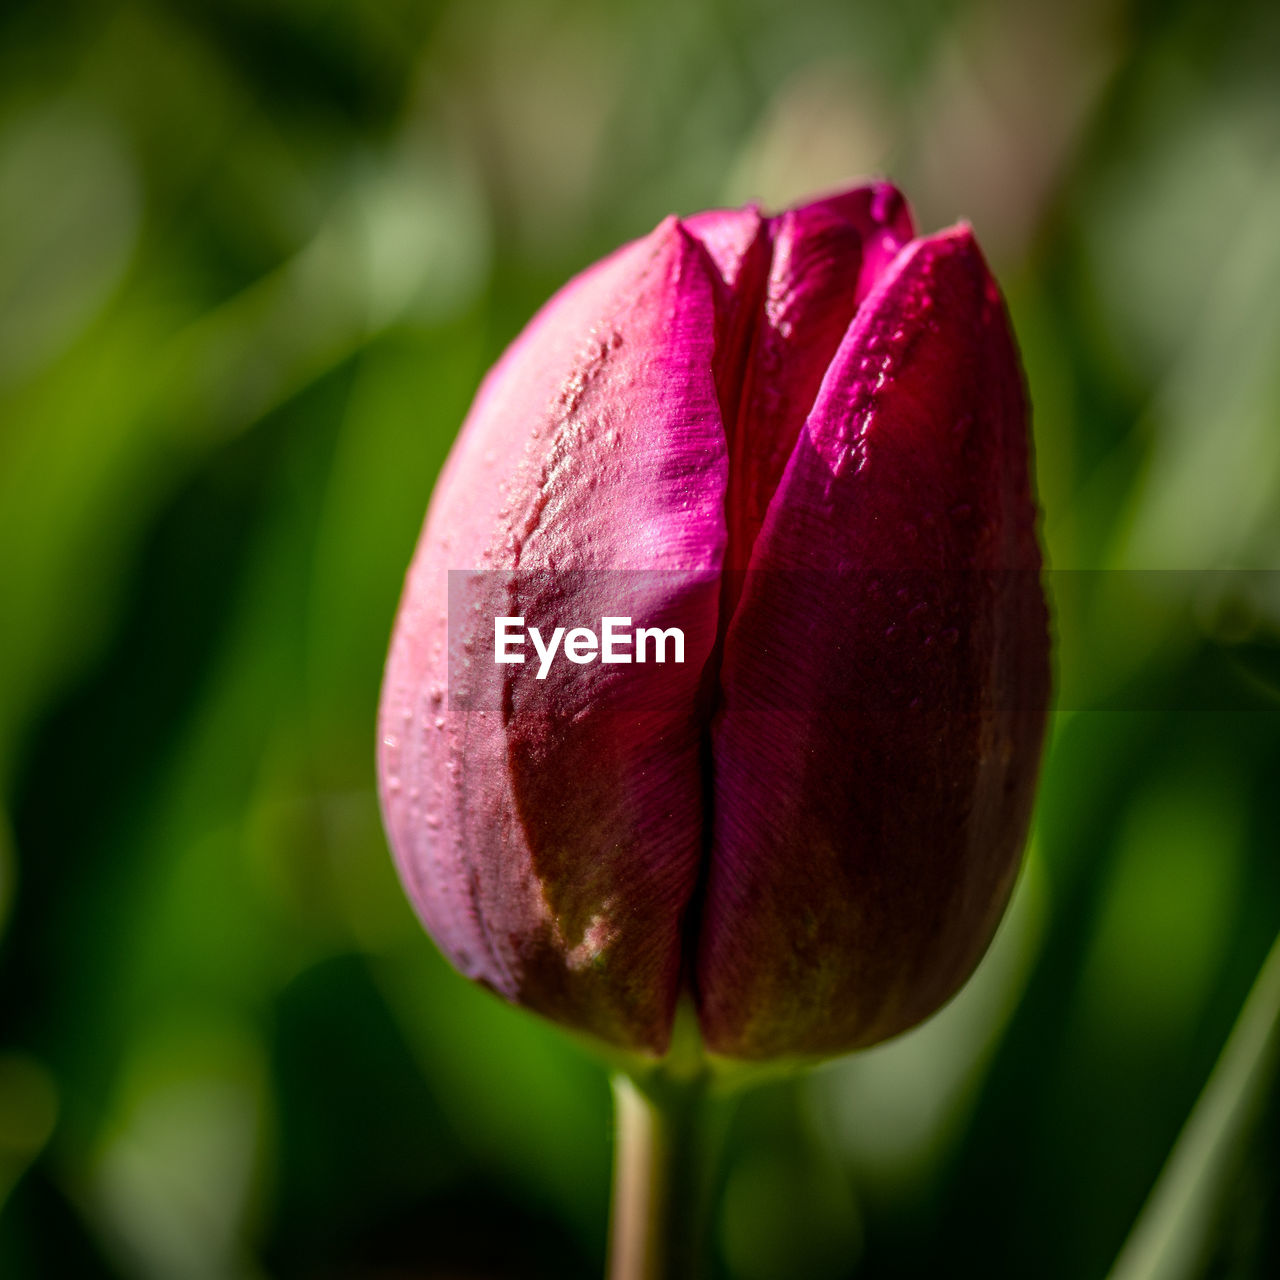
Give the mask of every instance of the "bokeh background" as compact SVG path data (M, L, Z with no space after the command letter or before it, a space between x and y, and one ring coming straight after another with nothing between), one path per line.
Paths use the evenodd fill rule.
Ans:
M1280 924L1280 9L1269 0L877 3L518 0L8 0L0 25L0 1276L211 1280L227 1277L572 1277L598 1274L604 1249L611 1136L606 1076L560 1033L468 986L440 961L403 901L380 830L373 779L374 704L399 585L439 466L485 367L568 274L672 212L756 198L773 207L867 172L895 177L927 230L967 216L1006 289L1032 387L1040 492L1060 643L1058 701L1032 846L1011 913L975 981L934 1021L889 1046L749 1095L734 1118L712 1232L719 1274L738 1280L964 1275L1074 1280L1107 1274L1216 1066ZM1171 1269L1129 1267L1124 1277L1280 1275L1280 1125L1275 1098L1276 982L1263 979L1151 1216Z

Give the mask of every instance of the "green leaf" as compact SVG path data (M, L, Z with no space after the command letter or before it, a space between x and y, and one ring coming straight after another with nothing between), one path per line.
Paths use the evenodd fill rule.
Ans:
M1280 940L1276 938L1219 1059L1110 1274L1110 1280L1181 1280L1201 1274L1245 1139L1261 1109L1280 1065Z

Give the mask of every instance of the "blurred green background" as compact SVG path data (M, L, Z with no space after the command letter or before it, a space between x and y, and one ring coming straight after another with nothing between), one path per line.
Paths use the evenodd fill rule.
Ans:
M975 981L938 1018L899 1042L748 1096L735 1117L712 1233L721 1274L739 1280L863 1277L1100 1277L1107 1272L1198 1099L1280 925L1280 25L1271 0L1214 3L901 0L900 4L343 0L8 1L0 17L0 1275L7 1277L565 1277L598 1275L606 1228L611 1116L605 1075L557 1032L469 987L440 961L402 899L380 829L373 778L374 706L397 594L436 473L485 367L568 274L669 213L757 198L774 207L866 172L895 177L927 230L969 217L1007 292L1032 386L1041 498L1060 642L1058 703L1030 856L1009 918ZM1189 1164L1191 1199L1163 1226L1191 1232L1168 1276L1280 1275L1280 1135L1272 1039L1244 1049ZM1263 990L1254 1031L1275 1021Z

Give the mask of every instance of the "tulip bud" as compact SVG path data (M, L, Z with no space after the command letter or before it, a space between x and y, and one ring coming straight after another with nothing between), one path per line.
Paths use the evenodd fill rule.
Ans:
M1029 467L1028 411L1019 364L1000 294L966 225L919 239L895 189L873 183L767 219L753 208L671 219L577 277L546 305L486 378L439 481L404 589L379 711L381 802L399 873L424 924L455 967L513 1001L621 1047L663 1054L680 996L691 997L704 1042L714 1054L745 1059L834 1054L875 1043L928 1017L967 979L989 943L1012 889L1029 821L1049 695L1048 641Z

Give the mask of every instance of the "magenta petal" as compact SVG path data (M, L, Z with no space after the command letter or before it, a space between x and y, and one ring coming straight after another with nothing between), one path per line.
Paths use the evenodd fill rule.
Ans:
M860 187L779 215L769 225L771 259L760 299L752 299L753 331L738 378L740 389L728 424L730 464L728 567L744 570L771 499L829 365L860 305L897 252L912 238L912 228L904 200L888 183Z
M718 209L701 212L681 220L685 230L705 248L726 290L740 295L753 293L744 278L744 270L750 269L767 223L755 205L739 209Z
M719 281L702 246L670 219L645 240L629 246L571 284L548 304L487 380L442 477L404 590L380 711L382 804L401 875L427 928L456 966L510 998L612 1042L661 1052L667 1040L679 980L681 920L697 879L702 833L699 683L715 638L718 584L726 537L723 510L728 461L713 375ZM528 626L599 625L602 613L634 616L636 625L682 626L686 635L686 665L656 668L556 665L542 682L532 652L524 665L498 666L493 662L494 613L524 616Z
M700 1023L712 1050L741 1058L835 1053L872 1043L912 1025L941 1005L967 977L988 944L1011 889L1028 823L1047 701L1048 644L1029 478L1027 409L1020 370L998 291L967 229L923 239L899 256L862 307L829 369L755 542L745 587L725 637L719 707L712 733L713 832L696 967Z
M863 240L861 269L857 287L859 301L871 292L900 250L914 238L915 233L908 205L900 192L891 183L879 181L852 188L810 203L799 210L800 215L809 216L821 214L838 216L857 228Z

